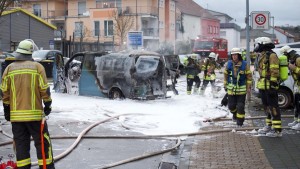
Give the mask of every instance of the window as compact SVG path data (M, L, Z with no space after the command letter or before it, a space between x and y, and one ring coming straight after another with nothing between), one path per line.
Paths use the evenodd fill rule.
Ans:
M100 21L94 21L94 36L100 36Z
M164 28L164 22L163 21L159 21L159 28Z
M78 2L78 15L84 15L82 14L86 12L86 2Z
M96 0L96 8L110 8L121 7L121 0Z
M113 21L109 20L105 20L107 21L104 21L104 35L107 36L112 36L113 34Z
M74 36L77 37L82 37L84 33L83 26L83 22L75 22L75 27Z
M159 0L159 7L164 7L164 0Z
M33 4L33 14L39 17L41 17L41 5L39 4Z

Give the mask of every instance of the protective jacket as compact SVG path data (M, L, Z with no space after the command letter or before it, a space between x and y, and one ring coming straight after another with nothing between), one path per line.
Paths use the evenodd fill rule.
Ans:
M292 76L294 80L294 82L299 88L300 86L300 57L299 57L297 58L296 59L295 64L296 68L291 70Z
M11 122L41 121L42 120L43 114L43 109L42 100L45 102L51 101L49 86L47 82L45 71L43 66L39 63L31 61L16 61L7 66L3 74L2 79L1 89L3 93L3 103L10 105L10 118Z
M203 80L214 80L216 79L215 70L217 66L217 63L216 62L209 59L205 59L204 62L201 67L201 70L205 72L204 73Z
M226 87L228 95L242 95L247 93L247 90L248 86L251 86L252 80L252 76L249 65L248 66L246 61L240 61L237 63L235 63L231 60L229 60L226 67L224 71L224 86Z
M187 78L191 78L192 79L196 76L201 72L200 66L197 62L197 61L191 58L185 58L184 60L184 64Z
M277 86L272 86L276 89L280 88L278 84L280 76L279 71L279 60L276 54L277 53L266 52L268 51L264 51L260 53L262 54L258 60L258 70L260 77L257 83L257 85L256 87L261 90L266 90L270 89L270 82L274 84L277 84Z

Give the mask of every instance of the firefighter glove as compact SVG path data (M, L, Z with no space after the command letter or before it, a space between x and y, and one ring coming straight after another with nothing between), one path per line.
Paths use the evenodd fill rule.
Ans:
M278 87L279 87L277 82L270 81L270 88L273 89L278 89Z
M10 105L8 104L3 104L4 112L5 119L8 121L10 121Z
M53 101L47 101L49 102L44 102L44 106L45 104L44 108L44 112L47 117L51 112L52 110L51 106L52 102Z

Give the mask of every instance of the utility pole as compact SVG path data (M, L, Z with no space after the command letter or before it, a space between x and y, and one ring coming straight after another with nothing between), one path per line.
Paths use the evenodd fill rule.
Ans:
M275 30L274 23L274 16L269 17L272 18L272 28L273 26L272 33L272 40L274 44L275 39L274 28Z
M249 30L250 32L249 27L249 0L246 0L246 56L248 65L250 65L250 58L249 54L250 48L250 34Z
M138 20L137 7L137 0L136 1L136 31L138 31Z

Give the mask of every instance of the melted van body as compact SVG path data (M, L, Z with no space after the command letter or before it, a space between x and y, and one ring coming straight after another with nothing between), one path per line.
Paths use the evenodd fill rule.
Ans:
M167 81L165 64L162 56L156 53L148 52L143 52L133 51L135 52L112 53L102 52L98 53L86 52L76 54L65 64L65 73L64 82L65 90L60 90L71 94L93 96L107 97L113 99L119 98L142 99L148 99L165 98L167 90L166 85Z

